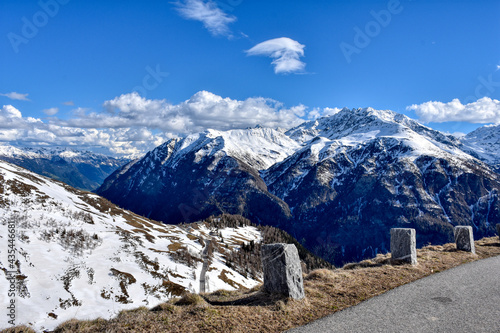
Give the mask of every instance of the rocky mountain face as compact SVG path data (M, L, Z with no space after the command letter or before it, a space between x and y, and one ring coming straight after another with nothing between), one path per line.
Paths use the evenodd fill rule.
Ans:
M286 132L262 128L223 132L211 131L168 142L146 155L142 160L129 164L111 175L97 191L119 205L167 223L178 223L192 217L199 218L218 211L242 214L255 222L282 227L317 254L337 264L372 256L389 250L389 229L393 227L416 227L418 245L447 242L453 239L453 225L473 225L476 237L494 234L494 226L500 219L500 203L498 199L500 177L494 170L494 148L484 148L496 140L493 132L489 138L480 133L466 137L464 141L431 129L403 115L369 108L364 109L344 109L335 115L304 123Z
M473 225L477 237L493 234L495 221L500 221L500 204L498 200L500 177L486 165L461 150L461 143L455 138L427 128L404 116L388 111L362 110L344 110L335 116L304 124L286 133L292 137L298 137L306 142L305 146L287 159L266 170L265 180L271 192L289 204L295 221L292 234L304 235L306 245L316 253L337 263L374 256L379 252L389 252L389 230L393 227L410 227L416 229L418 246L430 243L437 244L453 240L453 225Z
M274 221L273 225L278 226L287 224L292 217L287 204L267 190L267 186L259 174L259 169L265 169L282 160L297 148L298 144L282 133L271 129L256 128L247 130L237 130L222 132L210 130L204 133L189 136L183 139L172 139L149 153L140 161L132 162L112 174L96 192L117 204L145 216L168 223L188 222L220 213L240 214L250 218L253 222L266 224L270 221Z
M250 288L260 283L262 277L261 268L248 265L241 247L258 246L265 236L257 227L242 223L238 219L212 218L210 223L202 222L179 226L168 225L145 218L117 207L103 198L91 193L77 190L65 184L36 174L7 162L0 161L0 239L4 245L0 250L0 304L10 304L9 293L11 276L15 278L16 325L28 325L37 331L52 330L59 324L72 318L82 319L109 318L115 316L119 311L143 306L152 307L186 291L199 292L202 285L207 292L221 289L233 290L242 286ZM6 314L0 320L0 329L10 327ZM260 263L259 257L252 256L253 262Z
M40 148L17 147L6 145L0 145L0 159L23 167L38 174L62 181L76 188L84 190L94 190L113 172L118 168L130 161L124 158L117 158L89 152L63 148L52 148L54 149Z

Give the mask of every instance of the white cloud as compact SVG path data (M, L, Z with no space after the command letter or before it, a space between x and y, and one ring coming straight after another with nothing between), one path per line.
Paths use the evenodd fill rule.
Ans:
M242 101L222 97L206 91L200 91L187 100L178 104L171 104L163 100L150 100L142 97L136 92L125 94L105 102L103 112L88 112L80 110L77 117L69 120L50 120L55 125L83 128L124 128L143 127L177 135L181 135L203 131L209 128L220 130L224 130L250 127L258 124L268 127L290 127L304 121L300 118L305 115L307 107L300 105L287 109L280 103L274 100L260 97L250 98Z
M121 128L117 129L109 128L88 128L88 129L45 123L41 120L30 117L23 117L21 112L11 105L4 105L0 110L0 141L13 143L30 146L36 145L49 146L67 146L80 148L115 155L127 155L136 156L150 150L172 137L172 135L163 133L153 133L149 130L145 128Z
M70 119L63 119L52 117L45 121L29 117L23 117L19 110L10 105L6 105L0 108L0 141L26 145L67 146L115 155L137 155L149 151L170 138L203 131L209 128L219 130L240 129L256 126L290 128L299 124L306 119L313 119L315 110L311 110L302 104L288 108L278 101L261 97L254 97L243 100L225 98L206 91L200 91L181 103L175 104L169 103L165 100L157 100L147 99L134 92L122 95L104 102L102 110L97 112L88 109L78 108L74 110ZM317 110L322 116L331 113L333 109Z
M4 105L0 111L0 117L2 117L5 119L20 118L22 117L22 113L17 109L11 105Z
M54 108L45 109L41 111L50 116L52 116L58 113L59 109L56 107L52 107Z
M74 102L72 101L65 101L67 102L63 102L62 104L68 106L74 106Z
M322 116L329 116L334 115L341 111L343 109L337 107L333 108L331 108L327 107L323 109L323 113Z
M299 59L304 56L304 51L305 45L286 37L279 38L268 40L258 44L245 52L251 56L267 56L273 58L272 64L274 65L274 70L276 74L283 73L299 73L304 71L306 64Z
M158 112L166 104L166 100L149 100L145 98L140 96L137 92L133 92L128 94L123 94L119 97L115 97L113 100L105 101L103 105L107 110L110 114L126 118L132 118L136 116L141 113L151 112L154 113Z
M175 4L180 15L186 19L199 21L203 23L204 27L214 36L231 36L231 32L228 26L232 22L236 21L236 17L227 14L218 7L216 3L210 0L206 1L200 0L185 0L176 2Z
M464 138L467 134L462 132L454 132L452 133L447 133L445 134L449 134L459 139L460 139Z
M308 119L313 120L317 119L317 118L329 116L333 115L341 111L343 109L337 108L332 108L326 107L322 109L318 108L315 108L308 112L307 117L308 115Z
M12 129L25 128L37 122L37 120L33 118L29 117L25 118L22 117L22 113L17 109L11 105L4 105L0 110L0 132L6 129Z
M14 100L18 100L29 101L28 97L27 99L28 94L24 94L15 92L9 92L11 93L0 94L0 96L4 96Z
M488 97L484 97L474 102L463 105L458 99L454 99L450 102L446 103L434 101L425 102L419 105L415 104L407 107L407 110L411 110L415 111L420 120L426 123L431 122L437 122L460 121L472 123L500 123L500 101Z

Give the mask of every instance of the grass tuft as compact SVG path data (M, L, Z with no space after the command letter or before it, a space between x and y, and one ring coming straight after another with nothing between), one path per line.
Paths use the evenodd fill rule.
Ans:
M26 326L22 325L23 326L18 326L11 328L7 328L9 329L2 330L2 333L36 333L36 331Z
M192 305L198 307L205 307L209 306L205 299L198 294L188 293L187 293L181 297L175 304L176 305L186 306L187 305Z

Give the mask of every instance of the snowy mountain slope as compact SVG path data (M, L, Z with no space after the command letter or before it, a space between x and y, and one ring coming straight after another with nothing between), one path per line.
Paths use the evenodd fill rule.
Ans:
M43 148L17 147L5 144L0 145L0 146L0 159L23 167L34 172L62 181L76 188L87 190L93 190L99 186L104 180L108 176L119 167L130 161L124 158L115 158L105 155L65 148L56 147L51 149Z
M462 140L466 150L468 152L489 164L498 172L500 171L500 125L487 125L477 129L474 131L466 135Z
M258 127L244 130L234 130L224 131L208 130L205 132L191 135L181 141L177 149L177 155L174 160L178 159L192 151L196 151L196 158L193 162L197 163L205 157L212 156L216 156L219 158L224 154L237 159L258 170L266 169L277 162L281 161L295 151L299 146L296 142L277 130Z
M258 171L284 159L299 146L281 133L271 129L256 128L245 130L236 130L224 132L210 130L206 132L188 136L183 139L173 139L145 155L140 161L123 167L110 176L96 192L117 204L145 216L169 223L178 223L205 218L211 215L227 212L252 217L255 223L272 218L276 223L273 225L286 224L290 216L288 206L269 192Z
M146 306L151 307L181 293L185 290L199 291L203 262L201 254L209 238L216 242L218 237L213 237L211 228L206 224L200 223L182 227L162 224L121 209L95 194L79 191L65 184L40 176L14 165L0 161L0 240L7 245L9 224L15 224L15 262L9 262L5 245L0 251L0 304L8 304L8 277L11 273L16 276L16 324L26 324L38 330L52 329L60 323L72 318L85 319L115 316L120 310ZM236 228L225 228L218 231L227 245L214 247L207 274L207 289L213 291L219 289L233 289L239 286L252 287L259 283L259 277L246 274L246 277L226 265L225 257L230 253L238 250L242 242L259 242L263 238L255 227L248 226ZM0 320L0 329L8 327L7 317Z
M306 160L301 162L310 165L315 165L328 159L337 159L342 160L348 153L363 150L375 142L382 142L389 147L396 144L402 146L395 158L403 158L411 161L423 155L449 158L455 160L459 163L464 160L469 161L475 160L472 156L462 151L460 141L452 136L448 136L424 126L407 117L388 110L382 111L369 108L365 109L356 109L350 110L345 108L335 115L304 123L288 131L288 135L302 143L302 148L298 150L285 161L277 163L264 172L267 185L273 184L275 179L280 175L279 169L286 165L298 163L298 158ZM302 178L300 173L294 172L295 179ZM356 165L356 158L352 162Z
M500 205L497 192L500 187L500 176L474 154L458 139L427 127L405 116L391 111L368 109L344 109L334 115L307 122L285 132L257 129L222 132L210 131L169 142L149 153L140 161L108 178L98 192L119 205L166 222L175 223L195 217L199 218L217 212L241 213L255 222L278 226L303 240L310 250L337 264L370 256L388 250L388 236L390 227L413 227L417 229L419 246L429 242L440 243L452 240L453 225L472 225L478 237L492 234L494 222L500 220Z
M333 116L323 117L313 121L306 122L286 132L288 136L304 145L316 137L320 137L332 140L341 140L346 143L362 142L377 137L405 137L409 132L419 134L434 142L439 145L446 145L457 146L460 144L459 140L450 135L446 135L438 131L433 130L404 115L396 113L390 110L376 110L372 108L354 109L350 110L345 108Z

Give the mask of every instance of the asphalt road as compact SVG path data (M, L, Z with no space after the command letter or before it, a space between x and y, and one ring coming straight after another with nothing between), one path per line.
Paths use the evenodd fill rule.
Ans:
M293 333L304 332L456 332L500 332L500 256L459 266L430 276L392 290L386 293L368 300L358 305L333 314L304 326L288 331Z
M208 253L208 249L211 241L205 239L206 245L202 253L203 263L202 269L200 275L200 293L202 293L206 292L206 274L208 267L209 262Z

